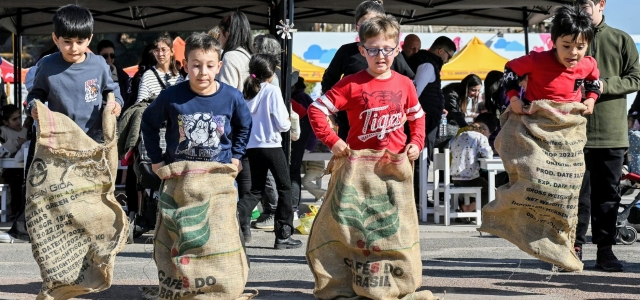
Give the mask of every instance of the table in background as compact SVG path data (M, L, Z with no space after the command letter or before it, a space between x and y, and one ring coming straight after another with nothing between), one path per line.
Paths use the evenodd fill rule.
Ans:
M495 178L496 174L500 171L504 171L504 166L502 160L499 158L480 158L480 167L488 171L488 200L491 201L495 200Z

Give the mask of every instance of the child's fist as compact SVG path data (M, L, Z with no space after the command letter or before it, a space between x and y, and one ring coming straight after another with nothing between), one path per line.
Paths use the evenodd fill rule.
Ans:
M114 115L119 116L121 112L121 107L119 103L115 102L109 102L107 105L106 109L111 110L111 113Z
M594 98L590 98L588 99L587 99L582 103L588 108L581 114L585 115L589 115L593 113L595 103L595 99Z
M418 158L420 154L419 148L417 145L413 144L410 144L406 146L405 150L409 159L413 161L414 160L418 159Z
M346 156L348 155L348 147L346 143L342 140L339 140L339 141L335 143L331 149L333 155L337 157Z
M510 99L510 104L512 111L516 113L517 114L529 114L529 112L525 110L524 105L525 107L524 103L519 97L515 96Z

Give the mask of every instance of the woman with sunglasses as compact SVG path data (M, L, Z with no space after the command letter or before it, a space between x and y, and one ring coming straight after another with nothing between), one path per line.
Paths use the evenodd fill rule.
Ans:
M116 57L114 44L109 40L104 39L100 41L97 45L97 51L99 55L103 57L110 68L111 74L113 81L119 84L120 92L123 100L126 101L128 98L131 91L130 88L131 81L129 75L121 68L116 67L114 63Z
M161 91L167 88L183 81L183 79L178 70L178 66L174 56L173 42L168 33L162 33L153 42L153 47L151 51L156 61L156 65L143 74L138 93L136 103L143 101L152 102L158 95Z
M325 72L322 81L322 94L324 94L329 90L343 77L359 72L368 68L366 58L361 55L358 47L360 42L354 42L348 44L342 45L337 51ZM365 0L358 5L355 10L356 32L363 22L377 16L384 16L385 12L382 0ZM393 61L391 69L401 74L413 79L414 73L407 64L402 55L398 55ZM336 114L336 122L339 127L338 132L338 136L345 141L350 127L348 121L346 113L341 111Z

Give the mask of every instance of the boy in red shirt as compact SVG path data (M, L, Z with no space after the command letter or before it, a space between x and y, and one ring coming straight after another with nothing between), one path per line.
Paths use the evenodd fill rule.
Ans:
M572 7L565 6L558 9L552 22L551 35L553 42L553 49L541 52L533 52L528 55L509 61L505 66L504 81L511 107L514 112L520 114L528 114L523 101L519 96L519 79L524 76L528 77L525 95L526 99L531 101L542 100L550 100L558 102L579 102L586 97L582 103L588 107L582 115L592 114L595 102L601 93L601 89L597 64L594 58L585 56L589 43L593 40L595 32L589 15ZM584 96L582 86L586 94Z
M366 58L368 65L367 69L345 77L324 95L317 99L308 109L309 120L317 138L330 147L335 156L347 156L349 149L357 150L368 149L380 150L387 149L394 153L406 152L410 160L416 160L424 145L425 133L424 113L419 103L415 87L410 79L394 71L390 68L399 51L399 25L393 17L381 16L367 21L361 25L359 32L360 44L359 48L361 55ZM326 117L343 110L347 112L350 128L346 142L340 139L330 126ZM403 130L405 120L409 122L411 133L410 143L406 145L407 138Z

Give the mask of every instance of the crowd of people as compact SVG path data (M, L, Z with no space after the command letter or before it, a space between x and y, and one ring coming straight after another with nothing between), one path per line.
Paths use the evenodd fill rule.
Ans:
M593 241L598 247L596 267L606 271L623 271L623 265L612 252L616 232L615 225L620 198L618 185L627 146L626 94L640 90L640 70L637 51L628 35L605 24L603 12L607 0L578 0L579 8L565 7L556 12L552 29L553 49L509 61L504 71L492 71L483 79L472 73L459 82L443 86L439 72L458 50L452 40L444 36L437 38L426 51L416 35L407 35L401 48L394 18L386 16L381 0L365 0L355 10L355 22L360 41L339 47L323 76L321 98L313 99L306 94L304 80L295 74L284 74L280 66L280 42L271 35L252 36L250 23L242 11L233 12L225 17L208 33L195 33L186 40L185 60L176 62L171 36L160 34L142 53L137 73L131 78L114 64L116 56L114 43L107 40L100 41L93 53L87 51L92 36L90 15L78 26L87 30L68 29L66 17L87 14L87 9L73 5L62 7L54 19L54 47L43 55L27 77L29 89L27 115L38 121L34 101L46 101L50 109L68 116L96 141L102 141L102 110L109 109L127 123L120 155L129 166L126 174L127 206L134 218L142 211L138 161L147 162L149 174L176 161L212 161L234 165L238 171L236 182L238 194L237 211L242 240L251 241L251 227L275 230L274 249L301 248L302 242L292 237L303 187L309 191L320 205L326 196L324 190L313 182L325 167L323 162L303 161L304 153L326 147L337 157L349 155L350 150L372 149L403 153L416 162L414 176L418 177L418 157L423 149L430 161L437 147L450 147L452 154L452 177L454 185L483 187L480 202L486 205L488 186L477 159L497 155L493 142L500 129L498 118L506 110L519 114L529 114L527 105L533 101L580 102L585 105L587 143L584 149L586 170L581 190L574 250L580 259L587 229L591 220ZM2 143L10 156L30 141L31 158L36 136L29 126L21 127L19 110L13 104L2 107ZM24 206L21 173L6 170L3 176L12 187L12 218L17 218ZM300 128L300 133L292 143L289 161L282 146L282 132ZM286 107L280 88L283 76L291 76L292 108ZM258 203L262 203L262 214L252 225L251 216ZM107 93L114 93L117 104L106 106ZM463 212L474 211L475 203L458 207ZM418 206L419 180L414 180L415 201ZM445 119L448 130L439 130Z

